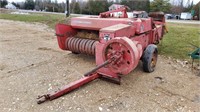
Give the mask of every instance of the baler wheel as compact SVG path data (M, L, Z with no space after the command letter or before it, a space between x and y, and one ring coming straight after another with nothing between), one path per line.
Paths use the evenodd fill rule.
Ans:
M146 72L150 73L154 71L156 66L158 54L157 46L153 44L149 44L151 45L148 45L143 54L143 60L142 58L143 64L143 70Z

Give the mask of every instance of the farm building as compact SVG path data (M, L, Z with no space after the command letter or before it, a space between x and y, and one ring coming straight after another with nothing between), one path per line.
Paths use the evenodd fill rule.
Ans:
M5 8L10 9L17 9L16 6L15 7L12 3L8 3L5 7Z

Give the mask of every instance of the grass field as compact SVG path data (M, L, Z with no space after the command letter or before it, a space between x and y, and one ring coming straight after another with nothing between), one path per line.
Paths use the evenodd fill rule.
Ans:
M54 28L55 24L60 22L61 23L65 23L66 17L65 17L63 13L63 15L51 14L53 15L49 14L43 14L39 13L37 14L33 13L35 14L23 15L19 14L15 14L1 13L0 15L0 19L16 20L17 21L32 22L39 22L45 24L47 24L49 27Z
M199 31L200 33L199 26L197 25L180 24L172 23L168 23L167 25L169 32L164 37L164 38L159 46L159 48L160 54L168 56L179 59L188 59L189 57L187 54L193 51L195 49L189 45L188 42L198 46L200 45L200 40ZM43 23L48 25L49 27L54 28L55 24L58 23L65 23L70 19L65 17L64 15L46 14L39 14L21 15L17 14L1 13L0 15L0 19L4 19L20 21L31 22L38 22Z
M174 58L181 59L186 59L190 57L187 54L193 51L195 48L190 45L189 43L191 43L195 45L200 47L200 30L198 25L193 25L173 23L168 23L167 26L169 30L169 33L166 34L163 39L161 44L159 44L159 49L161 54L168 56L170 56Z

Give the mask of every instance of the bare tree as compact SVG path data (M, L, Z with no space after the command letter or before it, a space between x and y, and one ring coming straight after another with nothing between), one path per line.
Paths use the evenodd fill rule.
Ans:
M172 2L171 11L171 12L175 14L181 14L179 13L183 12L184 6L184 0L172 0L171 4Z

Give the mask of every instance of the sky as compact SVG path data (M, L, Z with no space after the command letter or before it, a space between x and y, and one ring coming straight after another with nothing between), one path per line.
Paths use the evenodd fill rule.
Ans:
M8 0L6 1L13 2L22 2L23 1L24 2L26 0ZM194 4L198 3L200 0L193 0L193 1ZM65 0L57 0L59 3L67 1ZM188 0L184 0L186 1ZM192 0L189 0L191 1L192 1ZM54 0L52 0L52 1L53 1Z

